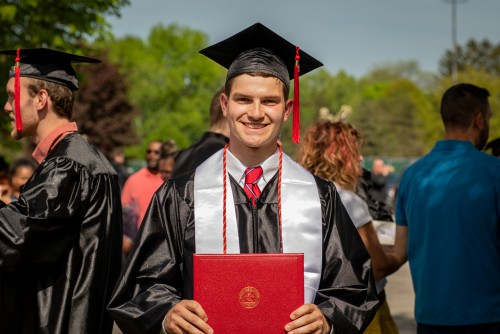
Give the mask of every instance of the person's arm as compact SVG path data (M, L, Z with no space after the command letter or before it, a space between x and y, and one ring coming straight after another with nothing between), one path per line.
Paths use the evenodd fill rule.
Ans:
M177 193L172 180L165 183L155 194L152 199L148 210L137 235L122 276L116 287L108 307L109 312L119 327L126 333L151 333L158 334L162 329L163 320L168 312L184 298L184 275L186 268L184 260L183 248L186 231L186 220L190 220L189 211L185 203Z
M408 227L406 226L396 225L396 232L395 243L394 247L392 247L388 253L388 255L393 257L397 261L399 266L402 266L407 260L407 253L408 231Z
M372 267L374 274L376 280L382 279L396 271L403 263L392 253L386 253L379 241L374 227L372 222L370 222L358 228L358 231L372 259Z
M330 185L326 188L320 184L320 194L323 205L323 244L322 277L316 297L315 302L332 327L334 333L358 333L366 328L375 314L378 303L376 288L371 268L370 257L349 215L345 209L334 186Z
M61 256L79 236L81 217L88 202L89 192L84 188L89 182L89 175L71 160L63 158L48 160L37 172L25 186L18 200L0 209L0 267L13 267L23 264L32 264L45 265L60 260Z

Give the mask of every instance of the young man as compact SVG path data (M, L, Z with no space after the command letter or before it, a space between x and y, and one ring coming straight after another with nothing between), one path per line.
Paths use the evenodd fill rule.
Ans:
M230 128L230 145L211 156L191 174L169 180L154 196L138 236L122 281L118 285L108 309L124 333L157 333L162 329L168 333L212 333L203 306L193 300L193 253L304 253L304 305L293 311L283 329L288 333L357 333L369 323L378 303L368 254L333 185L310 174L283 153L277 143L282 126L292 110L293 101L288 99L290 76L294 69L296 48L285 40L260 24L255 24L242 32L201 52L224 66L229 67L225 90L221 97L221 106ZM319 62L305 53L300 52L302 74L319 66ZM244 177L253 175L255 170L263 173L251 182Z
M396 206L396 242L395 249L403 264L408 257L415 291L415 318L417 322L417 334L485 333L500 333L500 232L500 159L480 151L487 142L491 112L488 100L489 92L485 89L469 84L459 84L449 88L441 99L441 115L445 129L445 139L437 142L431 152L416 162L405 171L400 184Z
M77 56L48 49L27 49L0 52L4 54L17 55L16 66L11 70L7 88L8 100L3 108L12 121L12 138L32 137L37 146L33 154L39 165L22 189L18 200L7 205L0 201L0 333L112 333L112 320L104 310L120 272L121 224L121 207L116 174L106 158L78 134L77 124L70 122L74 98L74 90L78 89L78 83L71 62L99 62L91 58Z

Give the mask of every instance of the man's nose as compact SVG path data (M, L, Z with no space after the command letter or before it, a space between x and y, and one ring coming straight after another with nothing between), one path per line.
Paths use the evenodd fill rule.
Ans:
M251 119L255 120L259 120L263 118L265 114L263 106L259 101L255 101L252 105L248 113L248 115Z

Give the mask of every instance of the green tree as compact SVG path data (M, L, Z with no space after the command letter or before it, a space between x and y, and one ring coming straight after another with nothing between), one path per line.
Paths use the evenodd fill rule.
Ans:
M500 43L496 44L492 44L489 40L477 41L474 39L469 39L464 46L457 46L457 68L458 72L462 72L469 68L480 71L488 72L492 75L500 75ZM442 76L450 76L454 54L452 50L447 50L440 60L439 65L439 70Z
M138 139L133 122L135 115L133 106L126 99L128 84L126 78L119 74L117 66L108 62L104 54L98 58L105 61L103 63L90 65L86 64L77 67L77 71L84 76L84 80L78 93L74 108L73 119L77 122L80 132L88 137L88 140L108 156L113 149L137 143Z
M362 152L368 156L419 156L427 152L432 143L433 138L437 137L436 130L438 116L429 100L428 93L419 87L417 83L430 82L430 75L420 71L417 64L413 62L402 62L391 65L379 66L363 78L360 83L361 88L360 95L353 104L353 111L349 119L356 127L362 131L365 137L365 144Z
M130 88L128 95L130 102L138 107L138 116L136 120L137 132L143 143L127 148L127 155L138 158L142 158L145 147L149 141L159 139L165 140L171 138L175 139L176 143L181 148L187 147L201 136L202 132L209 128L209 104L214 93L223 85L225 70L219 65L197 52L208 45L208 38L204 33L173 24L168 26L158 25L153 27L146 41L130 36L121 39L105 42L110 54L110 60L120 65L121 71L129 78Z
M363 97L359 104L354 106L351 121L363 132L365 139L363 154L374 156L420 156L426 151L422 140L425 135L422 118L420 114L421 105L425 103L425 97L414 83L404 78L393 82L372 84L366 87L363 92Z
M77 1L69 0L4 0L0 7L0 46L4 49L21 47L25 48L36 47L62 47L66 50L71 49L71 44L75 45L84 40L94 37L102 37L109 34L110 28L104 17L108 16L119 16L119 9L125 5L129 4L129 0L102 0L98 1L84 0Z

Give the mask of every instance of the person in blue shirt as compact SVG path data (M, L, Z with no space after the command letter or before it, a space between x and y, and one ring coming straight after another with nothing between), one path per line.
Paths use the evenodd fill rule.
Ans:
M403 175L396 202L396 221L397 225L395 250L401 262L409 261L415 293L415 316L418 334L437 333L500 333L500 159L480 151L488 140L491 112L488 100L489 91L474 85L462 83L450 87L441 98L441 115L445 129L445 139L438 141L430 152L407 169Z

